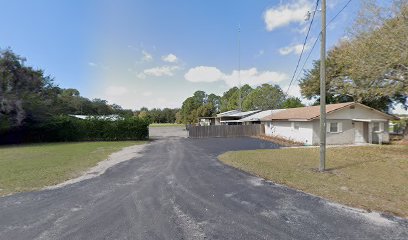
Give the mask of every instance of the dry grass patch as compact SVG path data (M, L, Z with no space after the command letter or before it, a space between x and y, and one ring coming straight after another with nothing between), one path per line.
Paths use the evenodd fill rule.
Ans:
M317 172L319 161L319 148L292 148L273 150L263 150L228 152L218 157L224 163L269 180L332 200L346 205L408 217L408 145L385 145L381 146L341 147L327 149L327 165L328 171L324 173Z
M142 141L122 141L118 142L90 142L68 143L24 144L26 145L0 146L0 196L16 192L29 191L40 189L45 186L54 185L79 176L86 170L96 165L99 161L104 160L112 153L120 150L124 147L146 143Z

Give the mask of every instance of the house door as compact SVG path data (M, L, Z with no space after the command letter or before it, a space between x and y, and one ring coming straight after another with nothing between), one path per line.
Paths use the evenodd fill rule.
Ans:
M355 141L355 143L366 143L364 136L364 123L362 122L354 122Z

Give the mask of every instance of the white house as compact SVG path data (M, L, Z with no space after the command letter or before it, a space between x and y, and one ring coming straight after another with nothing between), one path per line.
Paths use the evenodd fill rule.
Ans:
M359 103L349 102L350 103L330 104L326 106L327 120L327 125L326 129L327 133L327 144L348 144L371 143L384 143L389 142L389 135L388 128L389 120L399 119L392 115L387 114ZM311 106L309 107L295 108L287 109L273 113L268 116L263 118L262 121L265 125L265 134L269 136L276 136L286 138L294 141L301 142L307 145L318 145L320 140L320 127L319 123L320 117L320 106Z

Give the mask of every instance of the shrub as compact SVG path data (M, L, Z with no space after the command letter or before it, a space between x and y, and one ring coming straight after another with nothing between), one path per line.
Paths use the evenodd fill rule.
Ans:
M148 121L132 117L116 120L91 118L87 119L79 119L72 117L63 115L61 116L56 116L41 124L34 124L27 126L12 129L7 132L0 133L0 143L42 142L78 141L109 141L132 140L143 140L148 139L149 134L148 127Z

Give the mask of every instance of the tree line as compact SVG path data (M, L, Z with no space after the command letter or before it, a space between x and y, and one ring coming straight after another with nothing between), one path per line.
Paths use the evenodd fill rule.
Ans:
M71 88L65 89L56 85L51 77L45 75L43 71L24 65L25 59L9 49L0 51L0 144L32 142L75 141L116 140L135 140L148 138L148 122L143 119L135 118L132 110L123 108L116 104L108 104L107 100L97 99L89 99L80 95L79 90ZM115 121L95 117L85 120L74 118L68 115L79 115L77 114L94 116L103 115L118 115L122 117Z
M293 97L287 97L280 87L277 85L263 84L254 88L247 84L240 88L236 87L231 88L220 96L213 94L208 94L203 91L196 91L193 96L189 97L183 102L180 110L177 114L177 122L188 124L197 123L199 117L209 117L214 116L218 113L233 110L239 109L239 102L241 101L241 111L260 110L265 110L281 108L287 108L300 107L304 106L299 98Z
M43 123L55 116L63 114L104 115L117 114L123 116L133 116L132 110L124 109L118 105L114 104L108 104L106 100L98 99L89 99L80 95L80 92L76 89L70 88L66 89L58 87L50 76L45 76L44 71L23 65L26 59L16 54L10 49L0 51L0 133L6 132L14 128L18 128L30 126Z
M151 123L176 123L177 117L177 113L181 110L178 108L162 108L164 109L156 108L149 109L145 107L143 107L139 110L134 111L134 115L140 117L138 118L144 119Z

